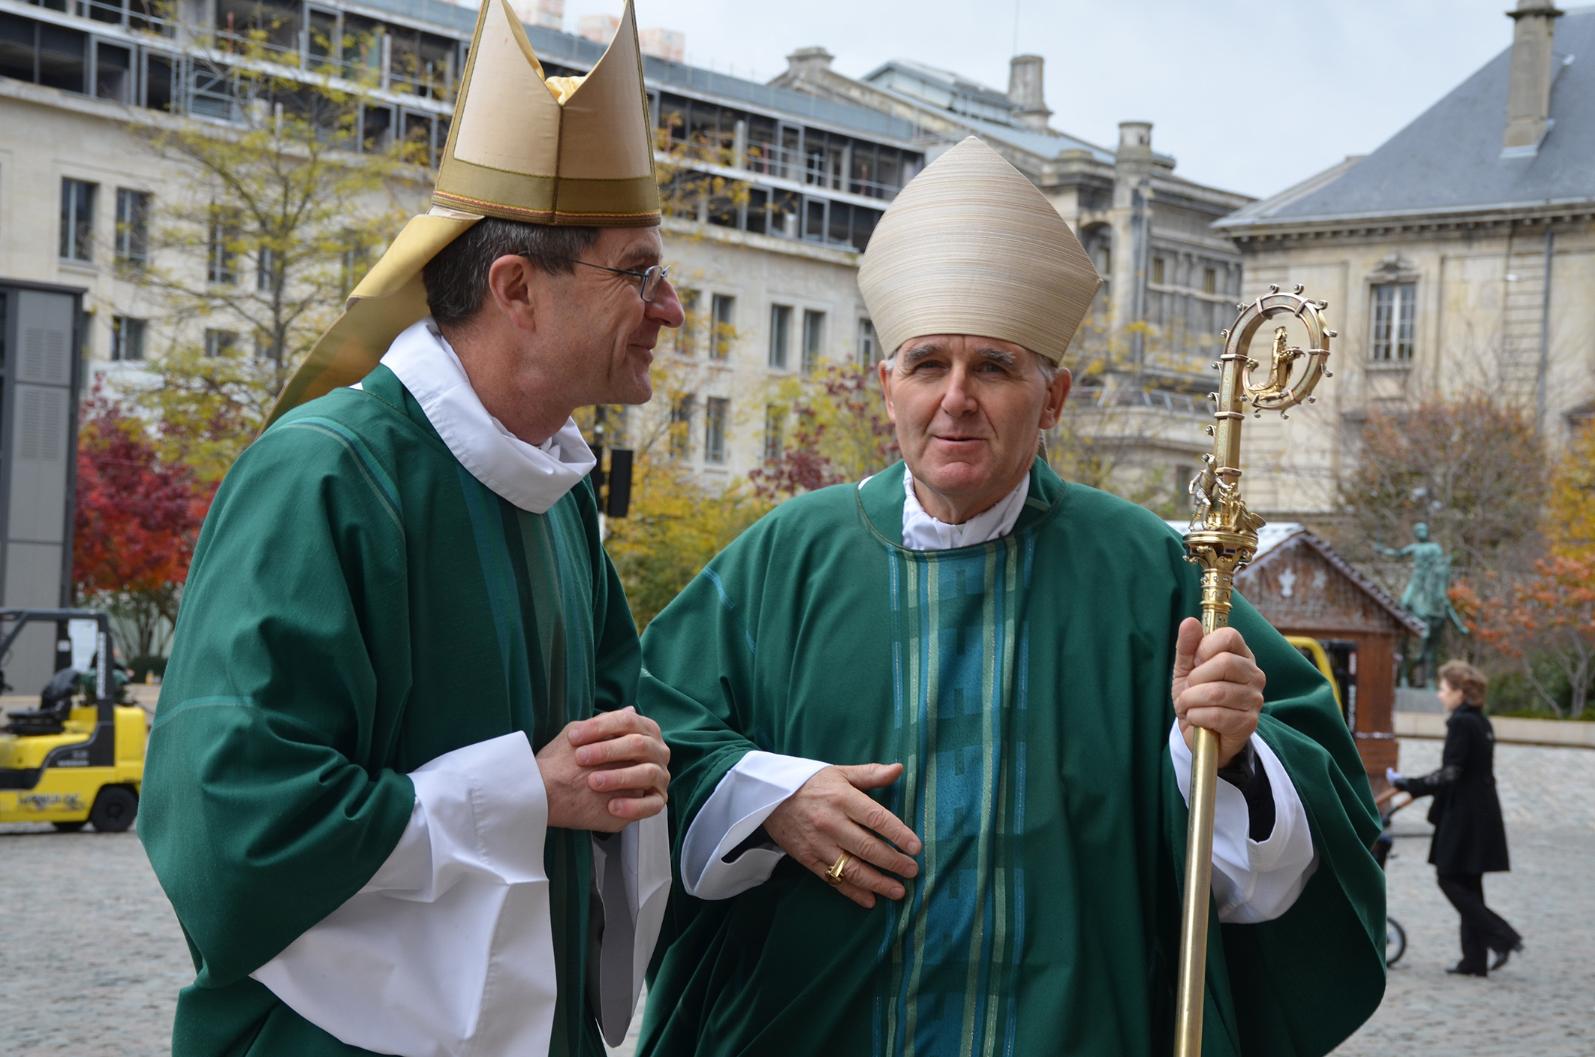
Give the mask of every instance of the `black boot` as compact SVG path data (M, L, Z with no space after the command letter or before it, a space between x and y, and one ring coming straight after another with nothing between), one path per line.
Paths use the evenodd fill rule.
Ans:
M1496 952L1496 956L1490 963L1489 970L1493 972L1502 968L1508 961L1511 953L1521 953L1524 948L1520 939L1509 948L1504 948Z

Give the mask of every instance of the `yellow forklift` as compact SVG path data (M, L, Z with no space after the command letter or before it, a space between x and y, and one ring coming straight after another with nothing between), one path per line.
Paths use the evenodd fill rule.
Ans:
M107 616L103 611L64 609L0 609L0 658L6 657L23 629L30 623L44 622L63 627L70 621L93 621L95 636L94 662L87 672L68 666L58 670L41 693L39 708L0 714L0 823L49 822L61 831L75 831L90 823L99 832L127 831L135 819L142 779L147 722L143 709L118 703L117 669Z
M1356 689L1355 680L1357 651L1355 642L1340 640L1323 640L1301 635L1286 635L1286 640L1308 659L1320 672L1331 686L1337 703L1349 727L1356 728Z

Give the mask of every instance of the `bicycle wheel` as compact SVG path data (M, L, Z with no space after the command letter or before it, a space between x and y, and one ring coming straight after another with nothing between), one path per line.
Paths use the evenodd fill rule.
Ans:
M1407 944L1405 930L1396 919L1387 916L1386 968L1392 967L1397 964L1405 952Z

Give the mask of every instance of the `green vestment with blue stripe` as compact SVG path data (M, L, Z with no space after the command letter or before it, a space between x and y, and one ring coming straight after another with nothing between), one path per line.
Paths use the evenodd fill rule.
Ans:
M704 902L675 889L651 980L642 1057L1001 1057L1061 1054L1122 1057L1171 1053L1186 812L1168 755L1173 634L1181 618L1199 613L1199 581L1178 537L1145 509L1058 478L1038 461L1015 529L990 543L939 552L902 548L903 464L856 486L836 486L788 501L730 546L646 629L641 703L670 741L674 849L721 779L751 748L834 763L904 762L904 778L876 796L924 840L919 872L904 901L862 910L789 858L765 882L733 898ZM1325 1054L1373 1011L1383 991L1384 886L1368 848L1379 829L1362 765L1327 684L1252 608L1239 599L1232 617L1269 677L1260 733L1288 769L1309 817L1319 863L1299 900L1280 919L1259 925L1212 925L1207 975L1204 1055Z
M138 833L188 939L198 977L178 998L173 1047L175 1057L339 1057L359 1053L306 1021L248 975L361 889L393 850L410 817L415 795L407 773L450 751L521 730L538 749L570 721L633 702L639 659L636 631L617 579L598 542L595 497L584 481L540 515L517 509L461 467L392 371L378 366L359 390L341 389L288 413L244 452L221 486L198 541L150 742ZM592 853L589 833L549 828L545 846L558 992L551 1055L601 1055L604 1051L586 995Z

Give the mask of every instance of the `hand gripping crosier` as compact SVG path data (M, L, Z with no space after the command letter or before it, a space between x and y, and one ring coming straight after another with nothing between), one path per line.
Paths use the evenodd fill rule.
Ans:
M1185 538L1188 560L1202 568L1202 619L1204 635L1228 624L1234 575L1254 556L1263 519L1248 510L1240 495L1240 438L1246 412L1281 411L1315 398L1310 395L1320 378L1332 376L1324 369L1335 332L1327 328L1322 313L1328 302L1304 299L1299 285L1286 294L1276 285L1252 303L1237 305L1238 316L1230 329L1222 332L1223 354L1212 366L1220 371L1220 387L1208 397L1215 402L1215 424L1204 427L1214 441L1211 454L1203 455L1203 468L1189 484L1195 510ZM1175 1057L1200 1057L1218 745L1215 733L1198 727L1193 755L1175 1038ZM1255 335L1266 322L1288 316L1298 319L1307 331L1308 348L1288 346L1288 328L1277 324L1266 379L1254 386L1250 373L1263 365L1246 354ZM1292 372L1303 357L1307 361L1299 379L1292 381Z

